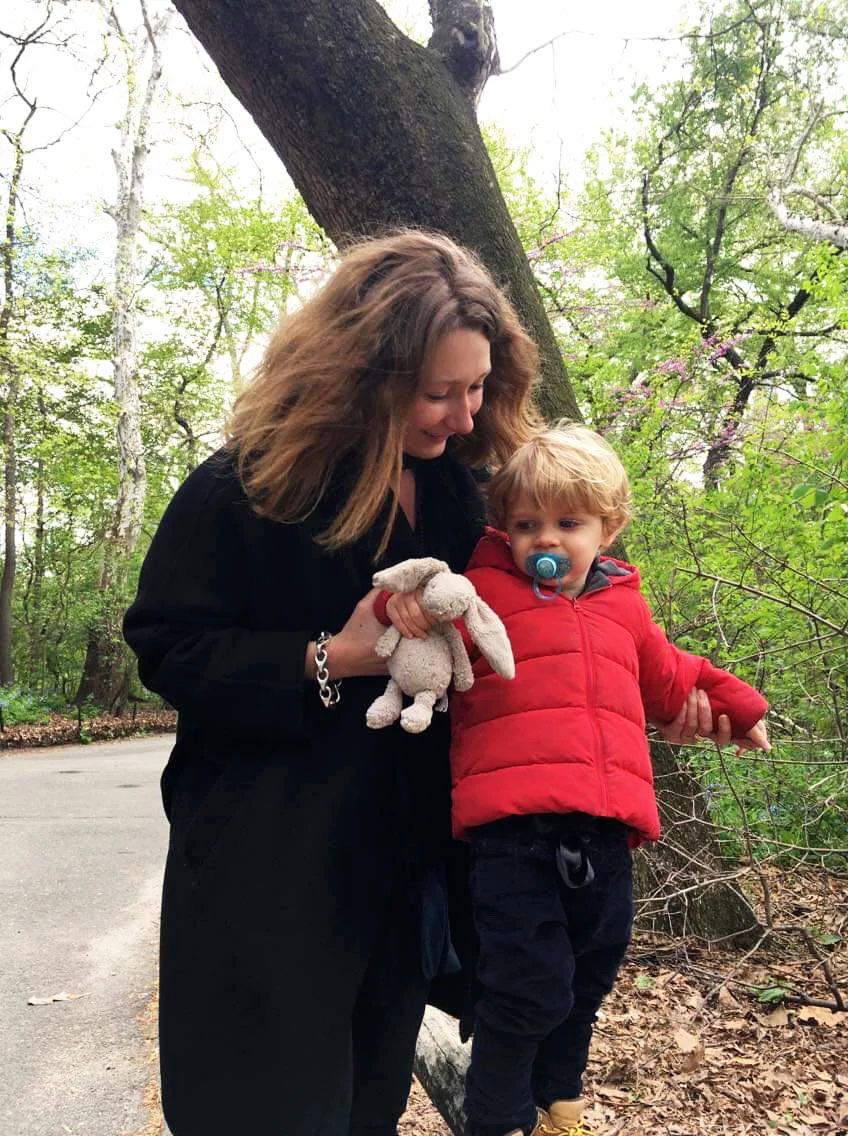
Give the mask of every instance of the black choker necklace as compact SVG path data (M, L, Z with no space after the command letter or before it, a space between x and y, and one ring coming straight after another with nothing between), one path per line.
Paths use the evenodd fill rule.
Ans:
M402 467L404 470L409 469L413 470L419 465L422 460L403 451L402 456Z

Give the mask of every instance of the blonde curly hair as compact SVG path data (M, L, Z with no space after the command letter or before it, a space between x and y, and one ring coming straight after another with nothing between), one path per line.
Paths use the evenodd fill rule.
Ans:
M601 435L578 423L562 420L518 448L498 471L485 488L494 523L505 529L511 504L524 491L537 508L584 512L601 518L607 533L617 533L630 521L632 513L631 492L628 476L617 454Z

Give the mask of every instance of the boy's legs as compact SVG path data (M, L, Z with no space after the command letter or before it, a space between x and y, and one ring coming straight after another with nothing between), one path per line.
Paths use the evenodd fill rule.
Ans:
M587 851L595 872L594 882L578 890L561 889L574 958L573 1005L568 1016L540 1043L534 1065L532 1082L535 1100L540 1107L548 1108L553 1101L578 1099L582 1091L582 1077L586 1067L596 1013L604 998L611 990L624 957L631 933L633 912L632 866L624 832L603 830L589 835Z
M471 888L475 922L480 940L478 973L481 995L476 1006L471 1062L467 1076L465 1105L470 1131L477 1136L502 1136L519 1128L529 1133L536 1121L536 1110L530 1081L539 1042L569 1015L574 961L565 922L551 840L532 836L531 818L515 818L515 823L496 822L475 835L472 844Z

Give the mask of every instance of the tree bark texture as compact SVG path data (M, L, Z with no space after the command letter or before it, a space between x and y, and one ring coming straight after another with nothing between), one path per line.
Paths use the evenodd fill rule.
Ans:
M463 92L475 107L490 75L498 72L500 63L496 40L494 16L490 4L482 0L429 0L433 32L427 47L440 57Z
M87 699L117 715L124 710L130 687L130 664L120 631L121 616L125 607L128 566L142 527L146 489L146 471L142 436L136 338L138 278L137 256L151 109L163 70L157 34L149 22L145 2L140 0L146 38L141 48L135 48L124 32L112 8L107 18L126 59L127 107L120 129L120 146L113 154L118 186L116 202L110 212L117 229L113 302L113 360L115 400L117 407L118 490L112 528L105 546L99 589L99 616L89 627L87 652L75 701L80 705ZM142 89L139 75L149 48L151 55L146 81Z
M419 1033L414 1063L414 1073L452 1133L459 1135L465 1131L464 1102L465 1075L470 1058L471 1043L460 1043L458 1022L435 1007L428 1007Z
M442 230L477 253L512 299L526 328L539 344L542 364L541 409L546 416L580 417L533 276L501 193L468 98L436 54L404 37L375 0L248 0L241 4L221 4L213 0L177 0L176 6L217 65L225 82L246 108L285 165L315 219L338 245L392 226L411 225Z
M790 232L796 233L812 241L829 243L841 250L848 250L848 221L822 221L815 218L790 212L783 199L782 193L775 191L768 198L769 205L774 215L782 227ZM800 190L796 189L795 192L800 194ZM806 196L814 196L808 192Z
M17 212L25 153L23 140L26 129L36 110L33 102L25 119L17 133L4 132L13 149L14 158L9 183L2 249L2 262L4 293L0 317L0 380L4 386L2 420L4 459L4 554L2 575L0 579L0 686L12 685L14 679L12 648L12 606L17 570L17 413L20 394L20 378L11 348L11 331L15 313L17 284L15 266L17 242Z

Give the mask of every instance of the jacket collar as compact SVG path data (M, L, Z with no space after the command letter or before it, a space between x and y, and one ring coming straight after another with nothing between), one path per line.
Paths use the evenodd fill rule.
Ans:
M530 578L516 566L513 560L507 534L487 525L484 535L478 543L469 563L468 570L486 567L496 568L507 572L530 586ZM639 587L639 572L635 566L611 557L597 556L587 575L587 580L581 595L616 585Z

